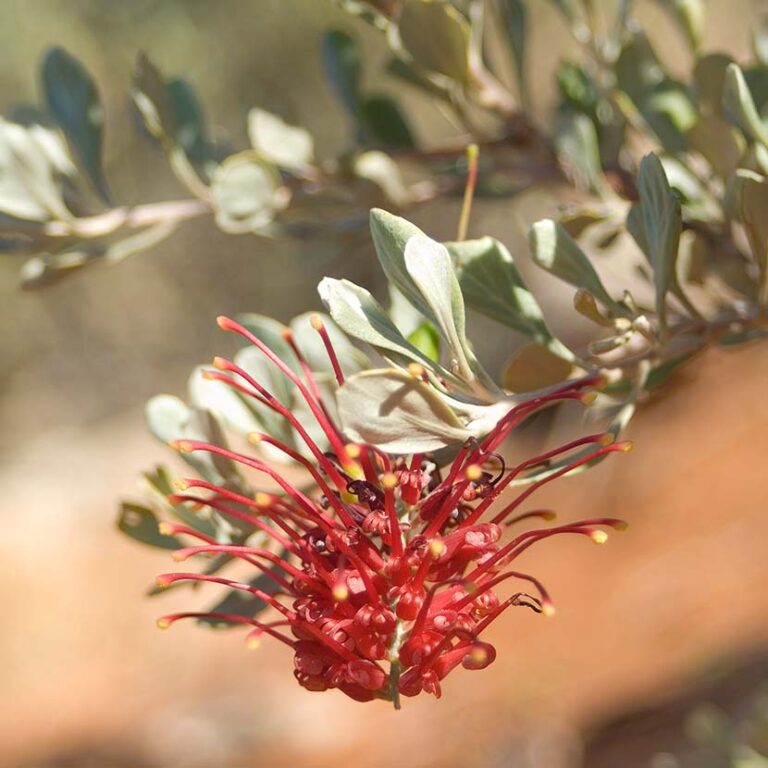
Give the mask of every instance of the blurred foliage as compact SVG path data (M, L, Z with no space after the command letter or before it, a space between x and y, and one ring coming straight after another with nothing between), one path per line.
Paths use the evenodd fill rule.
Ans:
M322 61L329 83L351 128L349 143L332 157L319 157L311 131L257 106L245 118L246 146L213 132L206 117L206 95L197 93L187 78L164 72L140 53L128 91L146 136L159 145L185 197L157 203L118 204L101 160L106 120L98 84L76 57L58 47L42 59L40 104L18 104L0 124L0 244L5 251L29 254L21 275L25 287L40 287L94 264L110 264L157 245L190 219L210 216L224 233L313 240L362 229L371 209L379 206L402 213L430 200L466 192L503 198L554 179L571 184L577 194L559 218L534 222L529 239L532 262L574 289L574 310L594 324L593 339L575 350L555 335L508 249L491 237L435 244L404 218L376 211L372 218L372 239L395 298L386 310L364 289L342 280L324 284L320 292L339 328L404 371L415 362L426 378L419 408L439 397L458 400L426 429L432 437L483 422L482 408L502 408L511 398L540 391L568 378L603 373L606 382L598 401L618 436L642 397L710 344L740 345L768 334L768 74L766 25L755 23L753 54L747 62L702 50L703 0L659 0L657 4L689 51L694 66L684 77L667 71L654 37L639 26L634 0L594 3L590 0L546 0L548 11L559 16L578 46L578 55L558 64L556 117L551 126L536 120L530 109L530 0L339 0L336 4L361 28L380 36L388 51L387 73L448 115L457 128L453 142L441 147L418 136L400 100L366 87L367 54L355 31L329 30L322 41ZM514 333L518 347L497 384L482 367L464 333L464 305ZM407 259L416 239L442 266L436 274L420 273ZM151 510L125 509L124 527L147 539ZM626 278L620 294L607 287L600 268L620 257ZM365 387L383 397L393 381L368 377ZM352 407L346 427L363 436L362 412ZM478 167L465 158L465 147L474 141L481 149ZM222 417L217 406L201 410L217 423ZM406 301L408 320L398 317L398 296ZM506 49L492 43L499 34Z

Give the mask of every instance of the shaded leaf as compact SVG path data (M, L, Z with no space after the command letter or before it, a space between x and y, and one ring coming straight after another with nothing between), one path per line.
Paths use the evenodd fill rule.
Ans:
M452 5L444 0L405 0L398 21L398 31L402 45L417 65L429 71L441 74L462 84L469 83L469 66L470 26L466 18Z
M572 369L572 362L552 352L547 346L536 343L532 343L522 347L505 366L502 375L502 385L505 389L518 393L529 392L552 386L568 379Z
M560 160L578 185L602 196L608 192L608 186L603 175L597 134L593 122L585 115L568 111L559 116L555 137L555 141Z
M96 191L106 203L111 204L111 196L102 170L103 109L95 83L81 63L62 48L56 47L49 50L44 57L42 69L42 84L48 110L67 136L80 159Z
M669 11L678 26L685 36L692 50L697 51L700 45L705 19L705 9L703 0L659 0L660 4Z
M350 439L368 443L390 452L401 453L436 450L458 442L463 442L470 434L452 410L432 388L404 372L394 369L363 371L349 378L337 393L339 413L344 430Z
M351 114L356 115L358 110L361 67L359 50L353 38L346 33L338 30L334 30L325 34L322 43L322 52L323 62L326 74L337 96L346 107Z
M680 200L671 188L660 160L655 154L650 153L641 160L638 181L638 189L640 197L640 216L649 260L653 269L657 310L661 323L665 323L666 311L665 299L668 291L676 285L676 265L682 222Z
M415 148L415 141L411 130L397 103L390 97L382 95L372 95L363 98L360 102L357 114L364 140L387 148Z
M696 62L693 77L699 102L704 111L718 114L722 112L726 73L728 67L733 61L730 56L720 53L713 53L702 57Z
M546 219L535 223L529 232L529 242L532 259L537 265L574 287L585 289L610 310L619 314L623 314L623 308L610 297L590 261L578 245L570 236L563 227L551 220Z
M268 603L259 597L243 590L230 590L225 597L208 610L213 613L224 613L251 618L255 617L264 610L269 607ZM280 587L276 581L265 573L261 574L247 582L252 587L258 589L268 595L274 595L279 591ZM209 618L198 618L198 624L218 628L242 625Z
M761 119L752 96L745 80L744 74L737 64L731 63L726 70L723 97L725 107L738 123L747 136L753 140L768 145L768 131Z
M526 76L526 53L527 27L527 9L524 0L501 0L501 9L506 31L506 37L513 55L515 66L515 73L519 90L523 103L528 102L528 90Z
M454 259L461 291L468 306L493 319L544 343L552 340L552 335L547 327L539 305L525 284L509 252L503 244L490 237L445 244Z
M174 550L184 546L174 537L161 534L158 528L159 521L153 511L140 505L124 501L121 505L117 526L123 533L144 544L157 548Z
M697 122L688 132L688 137L692 148L699 152L710 164L717 175L725 179L735 170L744 149L744 141L731 124L721 116L716 114L701 115Z

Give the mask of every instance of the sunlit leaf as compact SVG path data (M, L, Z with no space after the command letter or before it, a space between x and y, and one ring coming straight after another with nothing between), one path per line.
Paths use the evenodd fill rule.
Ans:
M253 149L267 162L289 170L302 170L314 160L314 139L304 128L288 125L279 117L262 109L254 108L248 113L248 135Z
M732 63L727 67L723 94L724 104L729 113L733 116L747 136L753 140L768 145L768 131L758 112L742 71L736 64Z

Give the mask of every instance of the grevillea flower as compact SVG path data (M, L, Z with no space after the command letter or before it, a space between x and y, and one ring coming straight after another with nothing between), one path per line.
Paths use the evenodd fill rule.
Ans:
M628 450L629 443L615 443L609 433L590 434L508 468L497 449L517 424L546 404L571 400L587 401L600 377L586 377L525 401L514 403L482 439L469 439L441 466L430 454L390 455L371 445L349 442L330 416L331 409L290 333L285 335L299 361L300 375L246 328L223 317L218 325L245 338L299 390L331 448L323 451L298 419L252 376L233 362L217 358L207 376L225 383L284 417L308 447L310 459L266 433L250 437L286 454L307 472L314 490L298 486L265 460L210 443L192 440L173 441L179 452L207 452L268 476L282 492L247 495L197 479L181 480L170 502L199 504L259 529L268 543L263 546L224 544L186 526L162 523L162 533L195 537L200 542L174 551L178 562L195 555L228 556L244 561L272 581L270 590L211 574L188 572L168 573L157 578L163 588L182 581L212 582L253 594L272 609L274 619L226 613L178 613L160 618L161 628L187 616L251 626L247 641L254 645L265 634L292 649L296 681L310 691L338 689L356 700L386 699L399 706L400 697L426 692L440 697L442 680L454 669L482 670L494 661L497 650L483 638L486 629L510 606L524 606L544 615L553 613L553 604L540 581L513 568L518 557L535 543L555 535L577 534L601 543L607 538L605 528L623 529L621 520L600 518L515 532L519 524L553 520L554 514L545 510L523 511L522 506L541 485L612 452ZM531 469L571 456L511 498L504 494ZM325 347L340 386L345 377L321 319L312 321Z

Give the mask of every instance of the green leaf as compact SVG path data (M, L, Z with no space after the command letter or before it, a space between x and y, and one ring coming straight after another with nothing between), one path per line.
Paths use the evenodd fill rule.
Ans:
M324 346L318 333L312 326L312 316L319 316L322 321L342 370L346 376L368 366L369 362L367 356L353 345L348 338L328 315L314 312L308 312L291 319L290 328L297 345L306 359L312 371L333 375L333 369Z
M216 419L208 412L191 409L177 397L170 395L158 395L148 401L145 408L145 417L150 431L157 439L166 444L172 441L186 439L207 442L222 446L226 445L223 435ZM225 485L238 482L239 476L233 463L228 459L201 450L190 453L180 453L181 458L209 481L218 485Z
M737 64L733 63L727 67L725 78L723 98L725 107L735 119L741 128L749 138L768 146L768 131L761 119L752 96L746 82L742 71Z
M705 20L705 9L703 0L659 0L660 4L669 12L686 38L691 48L695 52L699 49Z
M766 293L768 289L768 179L750 171L739 169L735 174L730 192L737 207L738 218L744 226L749 242L752 255L759 272L761 289L761 300L768 300Z
M286 206L287 201L278 186L279 181L273 169L269 166L254 152L247 151L230 156L214 171L210 189L215 211L216 223L223 231L236 234L264 230L273 220L276 212Z
M325 34L322 43L322 52L323 62L326 74L337 96L351 114L356 115L358 111L361 68L359 49L353 38L346 33L338 30L333 30Z
M700 153L710 164L717 175L724 179L729 177L733 173L737 166L744 150L744 139L729 122L719 114L706 114L700 116L696 123L688 132L688 137L691 147Z
M208 610L212 613L223 613L251 618L255 617L270 605L261 598L243 590L230 590L225 597ZM249 585L268 595L275 595L280 589L279 585L273 578L262 572L260 575L248 581ZM198 618L198 624L209 626L213 628L219 628L242 625L209 618Z
M65 205L62 195L61 176L74 174L74 169L57 134L39 125L24 126L0 118L0 211L10 216L28 221L44 222L51 219L68 220L73 217Z
M661 323L665 324L666 312L665 300L667 292L676 285L676 265L682 221L680 200L671 188L661 162L655 154L650 153L641 160L638 181L638 188L640 199L639 209L649 261L653 269L657 310Z
M309 132L302 128L286 124L280 117L261 109L255 108L248 113L248 136L254 150L267 162L289 170L300 170L313 163L314 153L314 141Z
M420 325L409 335L407 340L427 357L434 362L438 362L440 358L440 337L434 326L430 322L425 322Z
M562 382L569 378L572 368L572 362L554 353L547 347L537 343L530 343L521 348L505 366L502 375L502 384L505 389L518 393L529 392L546 388Z
M190 403L193 407L209 411L216 418L227 428L245 435L259 430L260 424L251 410L245 404L234 388L219 380L211 380L204 378L203 372L211 369L206 366L198 366L193 369L187 384Z
M174 106L165 81L160 72L153 63L144 53L140 53L137 58L132 78L132 97L148 131L157 138L167 137L172 138L176 135L178 128Z
M702 57L696 62L693 76L696 92L702 111L719 114L723 111L723 97L727 68L733 61L730 56L720 53L713 53Z
M426 316L432 321L448 344L453 369L467 382L475 379L475 362L466 337L465 309L460 287L452 266L451 258L446 247L424 235L416 235L408 239L404 253L404 263L410 277L416 287L421 293L429 311Z
M446 247L453 256L460 286L467 306L542 343L548 343L554 338L546 325L541 309L524 282L509 252L503 244L493 238L485 237L480 239L446 243Z
M102 170L103 111L96 85L82 64L62 48L56 47L49 50L44 57L42 69L42 83L47 107L51 115L61 127L75 150L96 191L106 203L111 204L111 196Z
M429 316L430 310L421 293L414 285L405 266L404 253L408 239L417 235L425 235L420 229L405 219L375 207L370 214L370 229L377 256L388 281L396 287L411 304L425 316Z
M515 64L515 72L519 91L523 104L528 102L528 90L525 65L526 43L528 31L527 26L527 8L524 0L501 0L501 10L506 30L506 37L512 52Z
M318 291L336 324L347 334L374 347L386 356L393 356L396 361L405 359L432 367L430 359L404 338L383 309L368 291L347 280L339 280L327 277L319 284Z
M610 297L589 259L563 227L551 220L547 219L535 223L530 230L529 237L530 250L533 261L540 267L574 287L586 290L607 308L618 314L623 314L623 308Z
M411 194L404 182L399 166L388 154L378 150L370 150L357 155L354 159L352 168L354 173L358 178L363 179L376 185L387 200L396 205L405 207L411 200Z
M338 391L337 398L340 418L345 432L350 439L371 444L389 452L400 453L436 450L465 440L471 434L441 397L432 388L406 373L395 369L363 371L348 379Z
M452 5L444 0L406 0L402 8L398 22L398 31L402 45L417 65L429 71L441 74L464 85L469 82L470 72L469 66L470 26L466 18Z
M589 190L598 195L606 195L609 189L602 170L597 133L593 122L585 115L567 111L559 117L555 138L555 142L561 162L574 178L578 185Z
M174 537L161 534L158 528L159 521L153 511L140 505L128 502L122 502L120 508L120 512L117 525L121 532L142 543L157 548L173 550L184 546Z
M408 124L399 107L392 98L382 95L373 95L362 98L357 115L363 137L365 141L388 148L415 148L415 140Z

